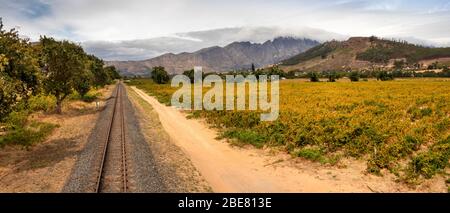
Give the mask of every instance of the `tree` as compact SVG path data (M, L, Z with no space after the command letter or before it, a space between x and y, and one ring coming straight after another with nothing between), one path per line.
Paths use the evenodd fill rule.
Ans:
M360 79L360 73L355 71L353 72L351 72L349 76L349 79L353 82L358 82Z
M190 83L194 83L194 69L192 69L190 70L184 71L183 74L184 75L188 77L189 77L190 81L192 82Z
M256 70L254 63L252 63L251 68L252 73L254 73Z
M328 81L331 82L336 82L336 80L340 78L339 74L337 74L334 70L333 72L329 72L327 73Z
M109 77L110 81L111 80L121 79L121 76L116 68L117 67L112 66L108 66L104 68L105 71Z
M274 66L270 68L267 74L268 75L278 75L281 79L281 77L285 77L286 75L286 74L283 70L278 67L280 66Z
M80 46L68 41L57 41L52 38L44 37L40 38L40 44L42 47L42 60L44 64L44 68L43 71L45 75L44 84L44 88L47 93L56 96L56 113L62 113L62 103L69 94L75 89L76 79L78 77L84 73L85 65L83 60L86 56L83 50Z
M448 66L444 66L443 68L443 72L450 72L450 68Z
M439 62L437 61L435 62L434 62L430 65L429 65L427 69L429 70L438 69L439 67Z
M168 83L170 79L168 74L165 70L165 68L161 66L157 66L156 68L155 66L151 72L151 77L153 80L155 82L159 84L164 84Z
M309 74L308 72L308 77L309 77L311 82L320 82L319 76L318 73L314 72L310 72Z
M390 80L394 80L394 77L392 73L388 73L387 71L381 71L379 72L378 72L377 76L377 80L386 81Z
M104 66L104 61L92 55L89 55L88 58L89 61L88 62L90 71L93 75L93 85L96 87L103 87L109 83L110 83L110 79L108 73L105 71Z
M74 88L82 98L88 93L90 89L91 89L93 76L91 72L86 68L82 70L81 70L79 74L74 76Z
M29 97L37 92L39 88L40 80L39 64L38 63L37 57L31 45L27 39L20 38L18 32L14 28L7 31L3 29L3 24L0 17L0 119L1 119L12 111L19 102L28 100Z

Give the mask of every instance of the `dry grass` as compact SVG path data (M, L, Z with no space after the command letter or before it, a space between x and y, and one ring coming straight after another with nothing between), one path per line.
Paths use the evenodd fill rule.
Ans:
M96 109L95 104L78 101L69 101L64 104L64 110L62 115L54 114L50 112L42 112L34 113L27 119L35 121L59 125L53 132L44 142L25 148L19 145L8 145L0 150L0 192L60 192L64 185L67 177L69 176L76 160L79 154L86 144L88 136L95 125L98 115L99 110ZM112 86L100 90L102 96L100 99L103 103L111 92Z

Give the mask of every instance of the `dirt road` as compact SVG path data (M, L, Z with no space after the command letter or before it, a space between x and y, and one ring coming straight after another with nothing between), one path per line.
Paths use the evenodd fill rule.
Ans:
M271 155L269 151L232 147L228 143L216 139L217 133L200 121L187 119L183 113L173 108L161 104L154 98L136 88L132 87L141 98L150 103L158 114L163 127L172 139L191 159L194 164L215 192L384 192L415 191L394 182L393 178L386 177L378 177L365 174L365 163L353 163L343 168L326 167L309 162L300 162L293 160L287 155Z

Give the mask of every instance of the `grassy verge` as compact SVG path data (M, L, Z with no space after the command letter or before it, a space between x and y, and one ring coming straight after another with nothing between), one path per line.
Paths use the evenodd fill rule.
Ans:
M0 147L7 145L21 145L27 147L37 143L43 142L53 131L53 130L59 126L55 124L33 121L28 121L28 117L29 113L28 111L12 112L7 118L5 123L6 133L0 137Z
M35 112L50 112L54 111L56 104L56 99L52 96L43 94L39 94L30 98L27 103L22 103L18 106L16 111L12 112L0 122L0 127L2 127L0 137L0 147L4 147L6 145L21 145L27 147L37 143L43 142L53 131L55 128L60 127L56 124L47 123L31 120L28 119L31 114ZM75 100L81 100L87 102L92 102L102 95L97 90L93 89L82 97L76 92L69 96L68 101Z

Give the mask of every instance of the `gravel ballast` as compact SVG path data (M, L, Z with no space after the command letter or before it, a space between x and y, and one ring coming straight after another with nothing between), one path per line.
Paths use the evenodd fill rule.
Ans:
M147 143L139 125L134 108L131 103L125 90L124 97L125 135L127 141L128 157L128 180L130 184L129 192L167 192L167 188L158 172L152 153ZM80 155L62 191L65 192L94 192L98 170L101 161L101 157L108 130L110 120L112 114L115 97L111 97L106 103L104 108L101 113L84 149ZM116 87L112 94L115 94Z

